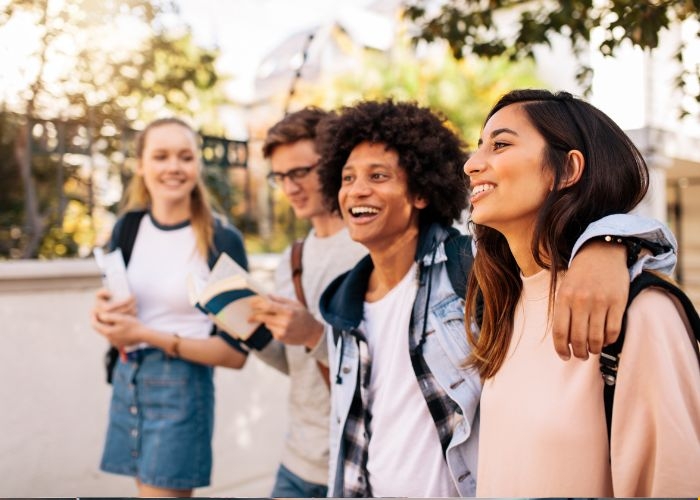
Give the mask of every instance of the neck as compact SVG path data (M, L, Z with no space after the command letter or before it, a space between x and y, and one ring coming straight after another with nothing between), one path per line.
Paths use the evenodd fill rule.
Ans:
M153 201L150 208L151 213L156 220L161 224L168 225L172 225L180 223L190 219L191 215L190 203L188 197L187 202L173 203L160 202L160 203Z
M522 274L526 277L534 275L543 269L542 267L537 264L532 253L531 246L531 235L527 238L519 238L512 236L506 236L511 252Z
M310 220L316 236L322 238L332 236L345 227L342 218L338 215L330 212L322 215L312 217Z
M380 300L400 282L414 263L418 240L418 229L417 225L405 232L400 238L383 248L369 251L374 265L365 298L369 302Z

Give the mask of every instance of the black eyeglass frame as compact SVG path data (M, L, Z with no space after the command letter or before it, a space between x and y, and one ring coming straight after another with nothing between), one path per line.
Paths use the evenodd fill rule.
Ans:
M269 185L273 188L282 187L285 178L289 178L291 181L296 183L308 176L311 171L317 167L318 163L312 165L296 167L285 173L279 172L269 172L266 177Z

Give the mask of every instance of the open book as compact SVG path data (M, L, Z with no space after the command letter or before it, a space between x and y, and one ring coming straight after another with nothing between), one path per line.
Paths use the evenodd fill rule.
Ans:
M189 286L190 302L208 315L217 326L232 336L245 340L251 335L260 324L248 322L247 318L251 315L250 300L257 295L266 295L265 287L253 279L250 274L239 265L227 253L221 253L210 273L209 277L206 281L197 279L193 274L189 276Z

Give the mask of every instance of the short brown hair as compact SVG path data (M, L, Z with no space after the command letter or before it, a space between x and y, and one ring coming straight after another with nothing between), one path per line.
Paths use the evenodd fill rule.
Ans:
M310 106L293 113L287 115L268 130L266 138L262 148L264 158L269 158L278 146L294 143L298 141L307 139L315 141L317 136L316 129L320 121L331 113L316 107Z

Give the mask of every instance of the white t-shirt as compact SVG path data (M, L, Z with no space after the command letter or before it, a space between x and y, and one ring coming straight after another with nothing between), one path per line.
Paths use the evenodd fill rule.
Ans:
M416 263L403 279L386 295L378 301L364 304L364 324L371 360L371 369L369 393L369 408L372 416L370 426L371 436L369 444L367 468L373 495L377 497L453 497L459 495L454 485L444 458L437 431L415 376L410 359L408 337L411 312L418 288Z
M180 337L191 338L207 338L211 332L212 324L208 317L190 304L188 296L187 278L190 272L206 280L210 272L205 259L196 249L196 239L191 225L179 226L175 228L156 226L148 214L142 218L127 269L127 277L131 291L136 299L138 309L137 316L144 325L157 331L177 333Z
M347 228L343 228L330 236L324 237L317 236L315 230L311 229L305 240L302 256L302 285L309 310L317 320L322 321L322 317L319 311L319 301L323 292L332 281L341 274L353 268L358 261L367 254L367 249L350 238ZM275 277L275 294L296 300L296 296L291 273L291 246L283 252Z

